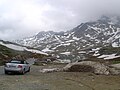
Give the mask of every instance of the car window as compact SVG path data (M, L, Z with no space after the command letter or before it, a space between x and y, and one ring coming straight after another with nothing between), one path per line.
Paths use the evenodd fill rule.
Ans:
M28 64L28 62L24 61L24 64Z
M12 61L9 63L14 63L19 64L22 62L20 61Z
M22 64L24 64L24 61L21 61L13 60L9 62L11 63Z

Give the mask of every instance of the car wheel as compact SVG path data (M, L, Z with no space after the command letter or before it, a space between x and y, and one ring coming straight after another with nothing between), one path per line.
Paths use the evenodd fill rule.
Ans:
M20 73L23 75L25 74L25 69L22 69L24 70Z
M30 72L30 68L29 66L28 72Z
M4 73L7 74L8 74L8 71L5 70Z

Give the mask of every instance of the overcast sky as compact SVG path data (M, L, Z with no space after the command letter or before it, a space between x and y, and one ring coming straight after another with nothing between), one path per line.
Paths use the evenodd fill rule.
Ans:
M120 10L120 0L0 0L0 39L8 40L19 39L23 37L28 37L33 35L41 31L46 31L50 30L57 31L62 31L69 30L73 28L83 22L94 20L104 14L118 14L119 16Z

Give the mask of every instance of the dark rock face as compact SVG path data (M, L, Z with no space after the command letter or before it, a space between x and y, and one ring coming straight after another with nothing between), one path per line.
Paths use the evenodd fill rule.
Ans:
M90 66L86 65L72 65L74 66L70 66L72 67L68 69L68 72L93 72L94 70L94 68Z

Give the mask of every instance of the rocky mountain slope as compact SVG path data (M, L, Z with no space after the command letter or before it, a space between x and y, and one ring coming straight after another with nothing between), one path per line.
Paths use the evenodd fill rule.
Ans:
M34 58L32 57L37 58L42 58L43 56L47 56L47 54L38 50L36 50L32 48L30 48L23 46L13 43L6 41L0 40L0 64L2 64L4 60L5 61L6 61L13 58L21 59Z
M111 17L102 16L100 19L95 21L83 23L81 24L69 31L63 32L59 32L59 33L51 31L45 32L40 32L36 35L32 37L26 38L25 38L22 40L17 40L16 42L22 45L33 47L43 51L44 52L50 53L57 56L59 58L60 56L60 59L70 59L74 61L75 60L84 59L89 52L94 52L93 56L98 56L102 54L97 52L99 51L94 51L94 49L99 48L99 49L103 47L119 48L120 46L120 17L117 16ZM120 50L120 48L119 50L118 53Z

